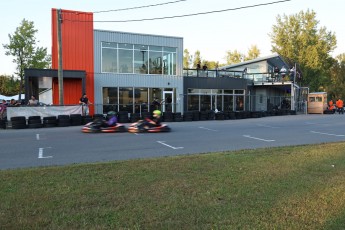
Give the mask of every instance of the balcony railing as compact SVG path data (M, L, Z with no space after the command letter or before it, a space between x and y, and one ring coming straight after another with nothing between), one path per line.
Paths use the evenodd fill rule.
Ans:
M293 80L293 74L291 73L275 73L271 72L253 73L246 73L242 71L233 71L217 70L213 70L191 69L184 69L183 72L183 76L186 77L199 77L222 78L241 78L246 79L251 83L257 84L274 83L272 84L277 83L292 82Z

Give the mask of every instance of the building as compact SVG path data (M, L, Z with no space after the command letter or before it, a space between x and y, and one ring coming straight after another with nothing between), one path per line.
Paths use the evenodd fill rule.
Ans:
M82 94L86 93L93 104L92 113L105 113L111 110L133 113L151 112L154 108L152 104L154 100L161 102L160 108L163 112L208 111L266 111L274 109L288 109L293 111L296 107L298 86L295 77L288 71L292 66L277 54L270 56L220 68L215 70L199 69L193 69L183 70L183 38L177 37L102 30L93 29L93 13L52 9L52 70L26 70L26 99L31 94L40 99L40 93L45 91L45 98L50 91L52 104L59 104L58 60L59 51L62 51L63 85L63 94L64 104L77 104ZM62 35L62 45L60 50L57 31L60 26ZM275 73L274 67L279 68L279 73Z

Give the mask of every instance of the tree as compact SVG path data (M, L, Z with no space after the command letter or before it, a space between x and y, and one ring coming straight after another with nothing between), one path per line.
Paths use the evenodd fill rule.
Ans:
M193 68L197 68L198 63L200 66L202 61L201 57L200 52L201 51L197 50L194 55L193 60Z
M19 100L21 100L21 94L23 89L24 75L24 68L46 68L50 67L51 57L47 53L47 48L40 47L36 47L36 41L35 34L39 31L34 28L34 23L30 21L23 19L20 25L13 34L8 34L9 40L9 44L3 44L4 49L6 50L5 54L8 56L13 56L13 62L17 64L16 70L15 74L16 74L20 77L19 96Z
M19 89L19 80L14 78L14 76L1 75L0 78L0 90L1 94L2 94L6 96L11 96L17 94L17 93Z
M243 61L245 57L245 55L236 50L232 51L234 52L230 51L227 51L226 54L226 58L225 56L226 62L229 65L239 63Z
M329 97L333 99L341 98L345 99L345 53L338 55L334 60L333 65L330 71L330 80L326 90L327 90Z
M245 62L246 61L254 59L259 57L260 55L260 51L256 45L252 45L248 51L247 57L246 55L244 58Z
M305 12L302 11L297 14L289 16L283 15L284 16L277 15L277 24L272 26L272 31L269 35L272 43L272 52L275 52L299 63L302 71L302 85L309 86L310 91L317 91L323 88L329 78L329 70L333 63L333 59L330 54L336 48L336 38L334 33L327 31L325 27L319 27L319 21L316 20L316 12L307 10L309 11Z
M191 67L190 66L192 62L192 54L191 56L188 50L189 49L184 49L183 64L183 68L187 69Z

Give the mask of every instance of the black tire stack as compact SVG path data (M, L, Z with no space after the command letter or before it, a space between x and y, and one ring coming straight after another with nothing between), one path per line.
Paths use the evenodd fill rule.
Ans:
M0 129L6 129L6 120L4 119L0 119Z
M199 121L200 119L200 112L198 111L193 111L193 121Z
M206 111L200 111L200 120L203 121L208 120L208 112Z
M41 117L39 116L29 116L28 119L28 128L41 128L43 127Z
M183 116L183 120L186 121L193 121L193 111L187 111L185 112L184 112Z
M142 112L141 114L141 118L144 119L148 118L151 119L152 117L150 112Z
M134 123L135 122L136 122L141 119L141 117L139 113L131 113L130 116L130 122Z
M57 119L56 116L50 116L46 117L43 117L43 127L47 127L45 128L52 127L56 127L57 123Z
M94 114L93 117L93 121L98 120L103 120L104 119L104 115L102 114Z
M81 114L70 114L70 122L71 126L78 126L82 125L82 118Z
M163 120L166 122L173 122L174 120L173 113L171 112L164 112L163 115Z
M23 129L27 128L26 121L26 117L24 116L18 116L16 117L11 117L12 130L13 129Z
M121 123L128 123L129 121L128 116L128 112L126 111L119 111L118 114L118 122Z
M215 112L211 110L209 111L208 112L208 120L215 120Z
M82 116L82 124L84 125L88 123L93 121L93 120L92 116L88 115L84 116Z
M58 115L57 124L58 127L66 127L70 126L70 116L68 115Z
M179 111L178 113L174 113L174 122L179 122L183 121L182 115Z
M223 112L217 112L219 113L215 113L215 120L224 120L224 116L225 117Z

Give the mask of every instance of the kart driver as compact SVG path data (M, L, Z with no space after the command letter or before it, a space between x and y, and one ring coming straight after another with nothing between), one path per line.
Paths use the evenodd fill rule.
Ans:
M161 125L161 111L159 110L154 110L153 113L153 117L152 121L148 122L151 124L157 127Z
M114 126L118 123L117 122L116 112L112 111L109 111L107 114L109 118L108 121L104 121L102 125L102 127L107 127Z

